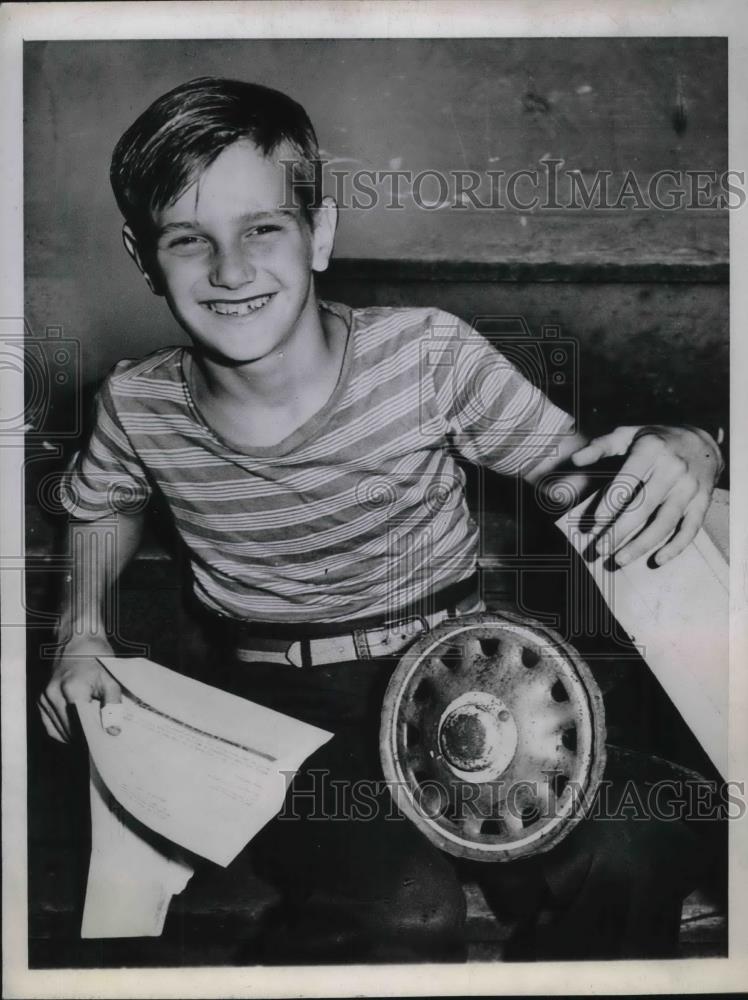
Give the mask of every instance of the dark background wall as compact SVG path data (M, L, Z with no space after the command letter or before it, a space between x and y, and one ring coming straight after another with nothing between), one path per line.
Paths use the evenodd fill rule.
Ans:
M727 144L727 68L725 39L607 39L285 40L272 41L34 42L26 45L25 186L27 318L36 337L53 325L81 343L81 380L95 383L120 356L136 356L184 338L162 302L151 297L121 246L119 217L108 185L108 159L119 135L153 98L186 79L205 74L236 76L281 88L307 106L331 169L536 170L542 157L563 160L562 171L579 170L589 185L595 171L610 170L612 191L630 169L644 186L656 170L725 170ZM420 208L406 192L403 210L344 210L335 255L350 262L334 269L322 291L355 302L437 303L470 318L474 314L523 315L534 335L548 322L579 342L583 419L682 419L713 425L727 420L727 212L711 210L533 211ZM436 190L425 183L422 197L432 201ZM58 409L69 404L56 388Z

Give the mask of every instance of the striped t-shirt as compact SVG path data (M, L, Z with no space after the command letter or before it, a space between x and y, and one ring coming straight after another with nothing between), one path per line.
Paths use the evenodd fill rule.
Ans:
M468 324L438 309L363 308L322 303L346 322L349 331L339 381L325 406L279 444L236 451L206 425L191 398L183 367L187 347L164 348L139 361L120 361L106 379L97 398L96 422L86 449L76 455L63 483L63 503L74 517L91 521L136 506L157 490L167 502L191 560L195 594L208 609L233 618L281 622L334 621L393 612L472 574L476 564L478 532L466 506L463 475L454 453L508 475L527 473L570 430L572 422Z

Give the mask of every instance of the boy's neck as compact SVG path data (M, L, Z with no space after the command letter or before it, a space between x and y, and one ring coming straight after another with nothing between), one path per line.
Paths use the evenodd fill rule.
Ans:
M271 355L246 365L224 366L196 353L186 373L193 397L205 421L220 437L239 450L276 444L298 429L326 404L336 387L342 368L348 332L345 321L330 311L321 315L315 300L312 315L295 329L294 334Z
M333 314L322 315L316 297L312 295L294 332L269 356L244 364L224 364L198 352L194 353L200 394L206 393L216 401L243 403L251 402L270 407L283 407L306 393L310 386L329 371L330 362L335 360L336 339Z

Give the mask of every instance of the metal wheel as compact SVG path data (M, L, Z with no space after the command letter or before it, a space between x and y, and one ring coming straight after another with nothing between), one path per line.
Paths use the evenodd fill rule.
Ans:
M492 613L450 620L421 638L406 652L391 678L384 700L380 738L382 768L399 808L440 848L456 856L485 861L508 861L545 852L561 841L581 817L581 808L597 788L605 762L605 733L602 698L592 675L575 650L551 630L508 613Z

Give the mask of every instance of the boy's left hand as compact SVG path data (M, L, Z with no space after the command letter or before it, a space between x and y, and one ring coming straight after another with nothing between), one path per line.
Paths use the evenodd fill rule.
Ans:
M696 535L706 513L714 486L723 466L719 447L706 431L691 427L646 426L642 427L619 427L610 433L594 439L570 457L576 467L591 465L604 458L627 454L626 461L605 491L597 507L592 531L596 536L596 547L606 546L620 567L650 551L662 542L667 542L655 555L655 563L661 565L679 554Z

